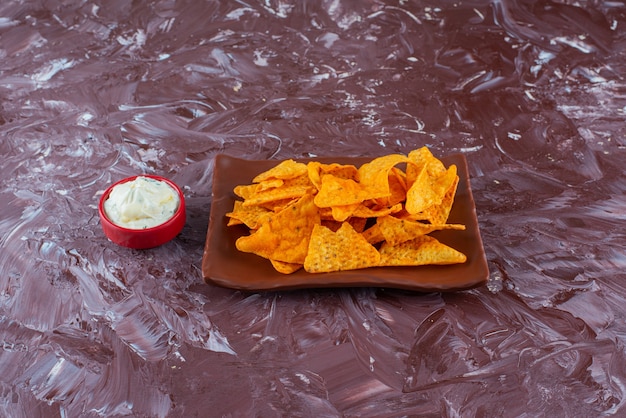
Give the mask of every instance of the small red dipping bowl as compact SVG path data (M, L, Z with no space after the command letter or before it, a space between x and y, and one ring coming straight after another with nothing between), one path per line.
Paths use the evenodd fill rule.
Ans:
M186 221L186 215L185 202L183 194L179 187L171 181L163 177L154 175L137 175L120 180L109 187L104 193L100 199L98 209L102 227L105 234L111 241L121 246L136 249L146 249L156 247L168 242L178 235L184 226ZM153 179L164 182L173 188L176 192L179 198L179 205L177 210L173 216L163 223L155 226L143 229L132 229L123 227L115 224L107 217L104 207L104 203L108 198L113 188L119 184L135 180L137 177L144 177Z

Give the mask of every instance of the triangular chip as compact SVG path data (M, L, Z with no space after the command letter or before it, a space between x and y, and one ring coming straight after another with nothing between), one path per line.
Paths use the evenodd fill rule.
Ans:
M292 186L290 187L282 187L266 190L256 193L244 200L243 205L246 206L253 206L266 205L271 202L282 201L288 199L294 199L299 198L311 191L310 187L304 186Z
M353 211L352 216L356 217L367 218L375 218L379 217L384 216L398 212L402 210L402 205L403 204L399 203L390 207L368 207L363 204L360 205Z
M446 192L441 203L441 204L432 206L417 214L420 219L426 220L433 224L442 224L447 222L454 200L459 180L458 175L453 183Z
M400 154L391 154L373 159L371 162L363 164L358 170L359 176L359 181L363 188L368 193L366 199L375 199L389 197L391 194L389 183L389 173L392 168L397 165L408 161L407 156Z
M413 184L417 177L428 164L428 176L434 176L436 177L442 174L445 170L443 163L435 157L429 149L425 146L408 153L408 160L410 164L407 165L406 172L406 184L408 189Z
M452 164L448 168L443 174L438 177L433 177L432 187L436 194L442 199L445 194L456 181L458 181L457 169L456 165ZM440 201L437 203L440 204Z
M315 204L321 208L357 204L363 201L367 195L360 184L351 179L344 179L330 174L326 174L321 176L321 186L315 198Z
M280 187L284 184L284 180L282 179L267 179L269 180L264 180L258 183L257 184L257 188L256 186L255 192L259 192L261 191L270 189Z
M313 204L313 197L310 193L293 203L271 217L264 219L257 231L247 236L243 236L237 239L236 246L240 251L254 253L262 257L288 263L303 263L308 249L309 239L314 226L320 224L320 218L317 207Z
M274 260L270 260L272 265L277 272L284 274L291 274L298 270L302 268L303 266L302 264L294 263L288 263L280 261Z
M259 174L253 179L253 183L259 183L265 180L272 179L289 179L297 177L307 173L307 169L306 164L297 162L291 159L289 159L281 162L265 172Z
M344 222L340 228L335 232L321 225L315 226L309 244L309 251L304 262L304 268L307 272L314 273L359 269L378 265L380 260L380 255L374 246L368 243L363 236L354 230L349 223Z
M443 196L438 196L435 190L433 190L432 183L433 182L427 167L429 163L427 162L422 168L412 185L408 188L405 205L405 209L410 213L414 214L420 212L433 205L440 203Z
M258 207L264 208L270 211L277 212L283 209L290 204L294 203L300 197L295 197L293 198L289 198L277 200L273 200L268 202L260 203ZM251 207L256 207L254 206L248 206Z
M314 188L308 179L308 175L304 174L296 177L280 181L283 183L278 187L271 188L267 187L264 188L259 186L264 183L256 184L257 188L252 194L246 194L243 205L245 206L266 205L271 202L282 201L288 199L295 199L300 197L309 192L313 192Z
M313 185L310 180L308 174L305 173L289 179L285 179L282 186L284 187L305 186L309 187L313 190Z
M396 245L392 245L385 242L381 245L380 252L381 257L380 266L408 266L431 265L440 265L464 263L468 258L462 253L440 242L434 238L427 235L425 235L413 240L404 242Z
M310 180L318 190L321 188L321 177L326 174L330 174L336 177L344 179L350 179L358 182L358 169L353 165L344 165L336 163L326 164L315 161L307 163L308 175Z
M404 172L396 167L394 167L389 175L389 188L390 194L387 202L387 206L392 206L405 201L406 199L406 177L404 174Z
M331 207L332 218L336 221L342 222L351 217L355 210L361 206L361 203L352 203L354 204L335 206Z
M225 215L229 217L228 226L240 224L244 224L251 229L257 229L263 216L273 213L263 207L255 206L244 206L242 202L237 200L234 204L233 210Z
M420 222L399 219L392 216L385 216L377 219L377 223L386 242L393 245L408 241L430 233L434 231L451 229L456 230L465 230L465 226L460 224L428 224Z
M385 239L380 228L376 223L362 232L361 235L365 238L367 242L373 245L381 242Z
M251 197L256 193L257 193L259 186L258 184L252 184L248 185L238 185L234 187L233 192L239 197L240 197L245 200Z

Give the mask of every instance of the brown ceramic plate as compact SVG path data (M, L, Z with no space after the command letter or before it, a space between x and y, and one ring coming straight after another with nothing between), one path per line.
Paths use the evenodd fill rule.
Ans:
M246 160L219 154L215 160L210 218L202 265L203 275L206 282L229 288L253 291L264 290L280 290L302 288L347 287L361 286L399 288L426 292L459 290L473 288L484 284L488 276L488 269L478 226L474 202L470 187L467 164L464 155L456 154L441 158L445 165L456 164L460 179L454 204L448 222L466 224L466 231L441 231L431 234L442 242L466 254L468 260L462 264L439 266L397 267L380 267L329 273L307 273L302 269L289 275L276 272L269 261L256 255L238 251L235 246L236 238L248 233L246 226L227 226L226 214L232 210L235 198L233 188L240 184L250 184L254 176L278 164L277 160ZM334 162L359 166L372 158L317 158L316 160L327 163Z

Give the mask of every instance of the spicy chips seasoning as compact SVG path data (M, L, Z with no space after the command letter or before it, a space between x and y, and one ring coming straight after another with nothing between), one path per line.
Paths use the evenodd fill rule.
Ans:
M255 177L252 184L235 186L234 192L241 200L236 200L232 211L226 214L229 226L244 224L251 233L236 239L237 250L256 254L269 260L278 272L289 274L303 268L308 272L315 273L357 269L379 266L409 266L462 263L467 260L464 254L427 235L436 230L465 230L465 225L447 223L459 180L455 165L446 168L425 146L406 155L392 154L376 158L358 168L352 165L324 164L315 161L307 163L286 160Z

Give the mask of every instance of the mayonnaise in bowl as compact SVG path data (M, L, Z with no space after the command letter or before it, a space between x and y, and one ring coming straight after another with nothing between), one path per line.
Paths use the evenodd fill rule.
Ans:
M117 184L111 191L104 203L104 210L107 217L110 221L119 226L130 229L147 229L164 223L173 217L180 205L180 199L176 190L166 182L143 176L138 176L133 180Z

